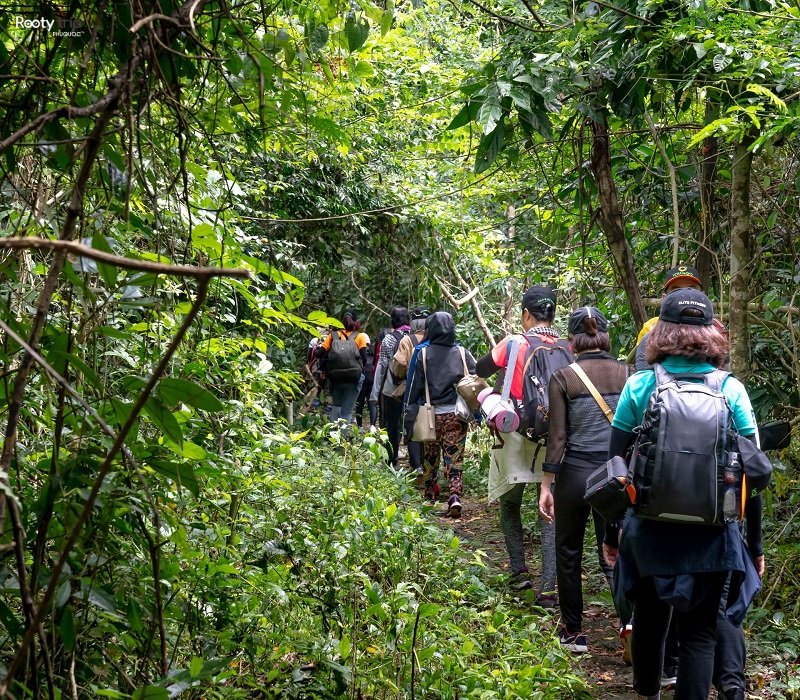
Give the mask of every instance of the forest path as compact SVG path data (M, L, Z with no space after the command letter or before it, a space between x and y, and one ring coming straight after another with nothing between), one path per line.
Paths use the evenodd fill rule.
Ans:
M631 669L623 663L617 629L617 621L612 605L599 597L606 584L596 565L597 575L586 567L595 563L590 552L586 552L584 558L586 575L584 579L584 631L588 639L589 653L576 656L576 671L582 675L590 686L593 697L599 700L635 700L636 696L631 687ZM487 504L485 496L466 495L461 499L464 509L461 517L457 519L446 518L437 506L434 517L444 527L451 528L461 541L461 546L470 552L480 550L485 553L490 575L508 573L507 556L500 527L497 504ZM526 532L526 547L528 563L536 586L540 563L538 532ZM533 592L519 597L520 605L532 606ZM662 695L665 699L673 697L670 691Z

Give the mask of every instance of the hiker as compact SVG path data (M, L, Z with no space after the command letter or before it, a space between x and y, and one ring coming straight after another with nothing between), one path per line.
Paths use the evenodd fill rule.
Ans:
M390 371L390 361L393 357L402 338L411 332L409 312L405 307L395 306L390 311L390 321L392 330L382 340L374 381L369 399L370 405L376 408L380 399L382 407L382 426L387 431L388 439L387 447L390 466L397 467L401 431L403 387L399 386L403 383Z
M425 325L430 312L426 306L418 306L411 309L410 318L411 333L404 336L401 340L398 348L390 362L390 370L396 379L401 380L394 395L404 396L405 391L407 374L414 348L422 341L425 335ZM401 428L404 435L408 453L410 471L420 474L422 473L422 443L412 440L412 431L413 425L406 421Z
M366 347L366 362L363 369L363 380L355 406L355 420L359 428L363 428L363 411L366 403L369 416L369 428L374 429L377 422L377 406L368 400L372 392L375 370L374 362L375 352L370 342Z
M410 376L407 399L409 405L419 405L425 403L428 397L435 413L435 439L423 443L424 496L427 500L436 501L439 495L438 471L441 456L449 495L446 512L447 516L455 518L461 516L462 470L468 423L456 414L458 398L455 385L464 375L465 363L469 373L475 372L475 360L469 351L456 344L455 324L451 313L440 311L428 316L426 324L426 345L417 355L413 372Z
M690 265L681 264L668 270L665 274L662 297L675 290L688 288L702 291L702 283L698 271ZM670 627L669 633L665 645L665 654L661 685L664 689L675 685L678 661L678 653L677 634L674 621ZM636 344L629 354L627 360L639 371L652 369L651 365L646 361L645 354L649 333L659 318L657 314L645 322L637 337ZM630 666L631 661L630 650L630 636L632 632L632 620L622 619L619 633L623 648L623 661Z
M355 311L351 309L345 312L341 320L344 328L328 334L316 351L321 361L321 369L324 377L330 381L330 391L333 407L330 416L331 422L339 420L349 423L352 418L353 409L360 389L359 385L363 380L363 368L367 361L366 347L369 341L367 335L360 332L360 324Z
M568 320L569 338L576 361L573 365L554 371L549 383L550 420L539 502L540 513L547 522L555 522L557 578L562 627L559 633L561 644L570 651L580 654L588 651L586 636L582 632L583 601L581 579L584 535L589 516L593 518L598 557L601 569L611 587L612 568L605 563L602 546L605 526L604 519L585 502L584 495L588 476L606 461L613 414L623 387L630 373L629 367L611 356L607 320L596 307L584 306L573 311Z
M322 374L320 360L317 354L317 350L321 342L321 337L314 337L309 342L307 348L305 370L305 374L311 385L307 395L307 408L318 407L326 402L324 395L326 383Z
M691 265L681 264L666 271L664 282L664 296L678 289L693 289L702 291L702 281L697 270ZM670 627L669 633L665 644L665 654L661 685L663 689L674 686L676 682L679 651L674 621ZM633 360L637 371L652 369L645 356L648 336L658 319L657 315L646 322L637 336L637 344L628 356L628 362ZM619 634L623 644L623 660L630 665L630 634L632 630L632 621L623 621ZM716 317L713 324L721 331L727 335L727 330ZM738 644L722 642L722 646L728 650L739 648ZM741 646L744 646L743 633L740 628L739 632L742 636ZM734 662L724 662L725 667L730 667ZM722 366L729 364L726 357Z
M521 514L521 507L526 483L542 482L542 463L546 454L541 444L530 440L518 432L504 433L502 447L491 451L489 475L488 496L490 502L500 499L500 523L510 561L510 578L512 590L519 591L533 588L526 562ZM521 319L525 343L559 343L559 335L552 327L556 309L556 292L549 287L535 286L527 290L522 298ZM542 568L540 583L536 598L537 605L546 608L553 608L557 605L555 539L554 524L540 517ZM505 338L488 354L478 360L475 371L479 377L489 377L508 365L513 342L521 343L520 336L511 335ZM523 371L525 367L527 348L520 347L513 370L510 393L513 400L522 401L524 384Z
M604 546L607 562L618 567L620 589L634 605L632 648L634 688L641 700L659 699L664 647L671 615L675 615L680 649L675 700L706 700L712 680L718 609L723 588L730 572L738 579L753 569L735 521L720 525L709 524L695 512L684 516L680 509L697 509L706 491L676 482L705 469L718 469L714 450L698 455L683 443L697 447L719 439L720 424L731 420L739 434L752 438L756 430L751 403L743 385L730 374L717 370L728 354L728 340L714 324L711 301L696 289L678 289L666 295L646 348L646 360L655 370L637 372L628 379L619 400L612 425L608 456L624 456L637 428L648 436L643 451L637 458L635 475L643 468L647 483L637 476L637 507L628 509L621 532L614 524L607 524ZM678 416L681 388L695 384L706 385L698 393L706 420ZM656 422L649 411L666 410L675 404L675 412ZM661 482L653 468L657 459L665 475ZM654 518L658 505L672 520ZM686 379L686 374L697 375L697 383ZM651 397L658 387L661 402ZM681 460L681 474L675 467L675 460Z
M698 271L690 265L682 264L668 270L665 275L663 293L665 295L677 289L688 288L702 291L702 283ZM637 371L651 369L645 358L647 339L650 331L658 320L658 314L645 322L637 337L636 344L628 357L628 361L633 363Z

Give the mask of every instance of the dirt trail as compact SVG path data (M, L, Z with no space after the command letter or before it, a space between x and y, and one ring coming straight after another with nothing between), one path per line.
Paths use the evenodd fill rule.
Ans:
M576 656L576 668L586 679L592 689L593 697L604 700L635 700L636 695L631 688L631 670L622 661L621 650L616 629L616 619L612 607L595 600L605 584L598 571L597 577L590 574L584 582L585 609L584 620L584 631L588 637L589 653ZM464 507L462 517L455 520L443 517L437 518L443 525L453 529L465 547L471 550L483 550L487 555L487 563L499 573L508 571L507 557L501 533L499 529L498 512L496 505L488 505L485 499L467 495L461 499ZM538 572L538 541L534 542L532 535L526 534L526 544L529 565L535 582ZM585 556L586 565L593 563L589 556ZM664 693L663 698L671 698L673 693ZM530 604L523 597L520 604Z

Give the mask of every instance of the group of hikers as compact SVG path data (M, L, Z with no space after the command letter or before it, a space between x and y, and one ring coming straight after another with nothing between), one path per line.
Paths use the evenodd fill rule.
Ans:
M388 462L396 469L401 441L406 441L410 469L421 470L426 500L440 500L439 463L444 471L448 517L461 516L462 474L467 433L471 422L482 419L494 436L488 479L489 501L499 501L499 518L509 559L510 585L516 592L535 587L527 566L521 508L526 484L537 483L542 568L534 601L544 609L560 608L559 640L570 652L587 653L589 644L582 628L582 569L584 534L591 516L600 568L611 588L619 617L624 659L633 666L633 686L639 699L657 700L663 688L674 686L677 700L706 700L713 681L722 700L745 699L745 647L741 621L764 571L759 477L747 480L749 464L758 460L758 447L750 460L742 439L758 440L753 410L744 386L727 370L729 341L693 267L681 265L667 272L659 315L646 323L630 356L635 367L612 357L607 316L596 306L582 306L569 313L566 339L555 330L557 295L549 286L533 286L521 299L521 333L509 334L479 360L457 342L453 315L423 307L390 309L390 325L372 347L353 309L342 315L342 329L331 332L309 352L321 380L328 382L333 405L331 420L350 421L357 402L368 404L370 427L379 422L388 435ZM624 502L619 513L601 512L586 501L587 483L601 478L616 460L622 458L628 472L600 482L609 494L621 483Z

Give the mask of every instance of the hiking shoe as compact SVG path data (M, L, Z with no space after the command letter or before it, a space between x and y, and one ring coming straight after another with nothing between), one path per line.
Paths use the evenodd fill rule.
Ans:
M660 684L663 689L671 688L676 685L677 679L677 667L673 666L666 666L663 670Z
M533 584L529 577L529 573L527 569L524 569L511 575L509 585L510 589L515 592L519 592L533 588Z
M632 624L627 624L622 626L619 633L620 639L622 646L622 658L625 665L630 666L632 665L631 645L632 633Z
M450 496L448 503L447 516L453 518L457 518L461 516L462 510L462 506L459 499L456 494Z
M555 593L540 593L536 595L535 603L536 605L547 610L552 610L558 606L558 600Z
M587 639L585 635L579 632L570 634L566 629L562 629L559 633L559 640L562 646L568 651L575 653L588 653L588 648Z
M746 695L744 689L736 687L731 687L719 692L719 700L746 700Z

